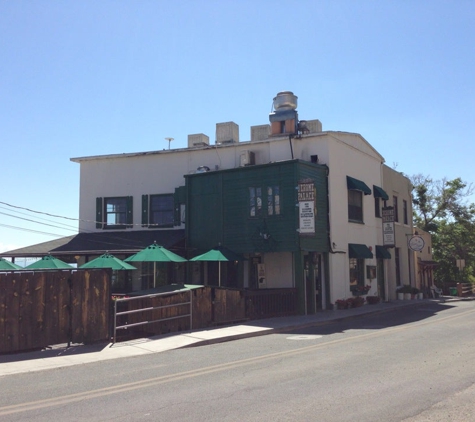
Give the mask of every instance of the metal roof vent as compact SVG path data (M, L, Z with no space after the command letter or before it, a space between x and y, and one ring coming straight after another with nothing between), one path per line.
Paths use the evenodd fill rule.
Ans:
M275 111L279 111L294 110L297 108L297 99L299 98L290 91L283 91L279 92L273 100L273 106Z

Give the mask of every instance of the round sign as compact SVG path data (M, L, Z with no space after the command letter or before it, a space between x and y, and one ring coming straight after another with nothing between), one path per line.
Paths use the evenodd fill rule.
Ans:
M423 238L420 236L414 235L416 236L412 236L409 241L409 246L411 250L416 251L421 251L424 247L425 243Z

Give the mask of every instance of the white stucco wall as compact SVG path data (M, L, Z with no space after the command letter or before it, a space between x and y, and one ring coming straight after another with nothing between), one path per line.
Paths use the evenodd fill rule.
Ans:
M415 285L416 277L416 266L413 253L408 253L408 238L413 234L412 217L412 198L411 194L412 186L409 179L399 172L385 165L383 167L383 188L389 196L388 206L393 206L393 196L397 196L398 200L398 206L399 222L395 222L395 240L396 246L400 251L400 264L401 284L408 284ZM386 267L387 269L388 291L390 300L396 299L396 288L397 284L396 277L395 248L390 249L391 259ZM408 224L404 224L403 219L403 200L407 201L408 209Z
M283 252L281 253L267 253L263 255L263 262L266 266L266 274L267 288L290 288L295 287L292 254L287 252Z

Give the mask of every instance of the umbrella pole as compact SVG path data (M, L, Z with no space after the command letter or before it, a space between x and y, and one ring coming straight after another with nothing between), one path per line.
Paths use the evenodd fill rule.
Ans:
M221 285L221 263L219 260L218 265L219 263L218 268L219 268L218 275L219 273L218 278L219 288Z
M155 289L156 285L156 263L154 260L153 271L154 271L153 276L153 286Z

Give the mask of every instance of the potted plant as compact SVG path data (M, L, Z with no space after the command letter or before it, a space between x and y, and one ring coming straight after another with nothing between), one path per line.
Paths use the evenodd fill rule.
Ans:
M404 297L404 300L411 300L413 287L407 284L398 289L398 293L403 293Z
M400 287L397 287L396 291L397 295L397 299L400 300L404 300L404 292L402 290L402 286L398 286Z
M371 286L369 285L361 286L363 285L355 285L350 288L351 291L354 296L366 295L371 288Z
M352 307L356 308L364 305L365 299L363 297L359 296L355 297L350 299L352 299Z
M381 299L380 297L375 295L376 296L367 296L366 299L367 303L370 304L377 304L379 303Z
M411 291L412 299L417 299L419 298L419 294L420 290L418 288L414 287L412 287Z
M335 308L340 310L343 309L347 309L348 305L348 304L347 300L343 299L339 299L335 301Z

